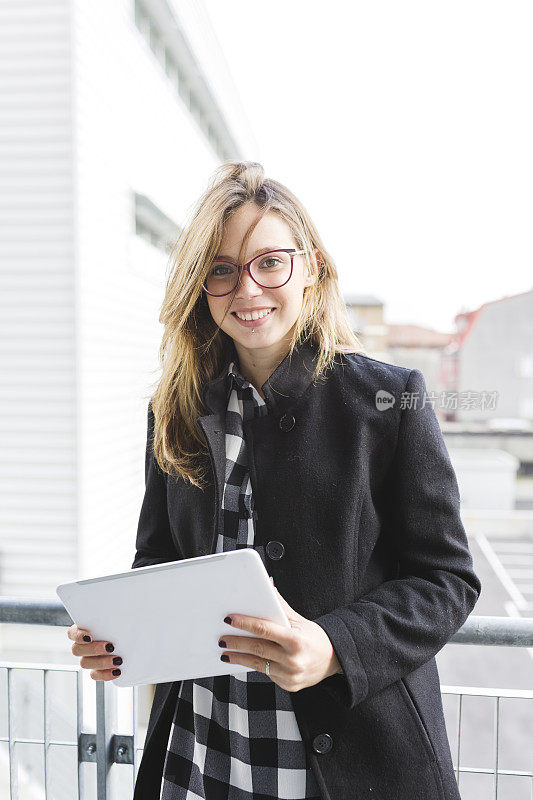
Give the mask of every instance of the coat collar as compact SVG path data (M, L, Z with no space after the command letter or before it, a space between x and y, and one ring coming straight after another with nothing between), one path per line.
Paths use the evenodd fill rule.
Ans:
M261 388L270 412L277 416L283 414L285 410L293 404L307 388L311 382L318 354L317 347L309 341L297 343L291 357L288 353ZM224 366L219 376L207 384L204 390L204 401L209 413L215 413L225 411L232 385L233 378L228 371L230 363L234 361L238 371L239 363L237 352L232 339L228 336L223 349L223 360Z

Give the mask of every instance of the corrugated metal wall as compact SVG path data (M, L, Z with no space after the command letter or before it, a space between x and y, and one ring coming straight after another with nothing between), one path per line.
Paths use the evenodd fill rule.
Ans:
M77 483L76 464L76 358L74 264L74 196L72 166L73 129L69 0L4 1L0 6L0 214L2 222L0 240L0 442L0 593L13 595L42 596L56 581L76 570Z

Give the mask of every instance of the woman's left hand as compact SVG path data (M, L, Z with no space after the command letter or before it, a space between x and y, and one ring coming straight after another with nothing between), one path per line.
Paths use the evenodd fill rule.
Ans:
M291 608L277 590L278 597L291 625L290 629L269 620L238 614L231 614L232 627L252 633L256 638L227 634L220 637L219 642L224 642L225 654L230 663L242 665L264 673L266 668L266 660L270 662L269 677L282 688L291 692L295 692L318 683L325 678L342 671L328 635L317 623L307 619Z

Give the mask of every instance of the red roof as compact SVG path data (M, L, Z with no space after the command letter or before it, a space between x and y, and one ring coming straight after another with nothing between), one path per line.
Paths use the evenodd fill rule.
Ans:
M487 301L475 310L462 312L458 313L454 319L459 331L454 336L455 349L459 349L462 345L469 334L476 320L484 308L492 304L499 303L525 295L533 293L532 289L512 295L506 295L491 301Z

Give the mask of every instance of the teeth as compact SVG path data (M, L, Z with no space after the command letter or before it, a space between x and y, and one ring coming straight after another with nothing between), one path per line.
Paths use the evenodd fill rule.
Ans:
M272 309L262 311L258 312L248 313L242 314L238 312L235 312L238 317L243 320L255 320L260 319L270 313Z

